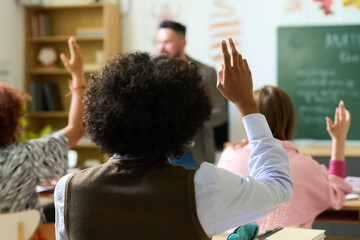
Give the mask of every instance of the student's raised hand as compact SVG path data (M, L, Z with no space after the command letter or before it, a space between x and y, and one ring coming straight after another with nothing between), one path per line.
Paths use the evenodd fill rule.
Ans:
M68 59L64 53L60 53L60 57L65 67L70 74L78 77L83 76L83 61L79 46L78 45L75 38L74 37L70 37L68 41L69 48L71 57L70 60Z
M335 111L335 115L334 122L328 117L326 117L327 130L329 134L333 140L342 141L346 142L346 137L349 129L351 120L351 116L350 112L346 109L343 101L341 99L338 106Z
M235 105L242 116L244 116L253 113L259 113L253 94L253 84L252 79L251 72L246 60L242 58L241 54L239 54L232 39L229 37L228 42L230 49L230 54L225 39L221 43L221 47L223 55L224 62L225 63L221 65L221 69L218 73L217 87L222 94L230 101Z

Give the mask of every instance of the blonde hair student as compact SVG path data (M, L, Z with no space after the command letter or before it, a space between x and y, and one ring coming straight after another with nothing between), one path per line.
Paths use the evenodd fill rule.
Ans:
M351 117L342 100L335 111L335 117L334 122L326 116L326 124L327 130L332 140L332 152L329 171L324 165L319 164L309 156L302 155L291 141L295 125L296 119L295 107L291 99L286 92L277 87L271 86L264 86L254 92L255 101L259 109L260 113L264 114L269 125L273 135L285 149L289 159L291 171L291 175L294 185L294 191L292 199L289 204L283 206L276 216L269 215L256 221L260 227L260 231L264 231L274 227L274 222L282 227L298 225L305 228L311 228L315 218L318 214L330 207L337 209L341 208L345 202L345 195L352 192L351 186L344 181L345 173L345 161L344 153L346 137L350 124ZM223 168L236 173L247 175L251 172L248 167L250 155L250 146L246 141L239 143L230 143L226 145L217 167Z

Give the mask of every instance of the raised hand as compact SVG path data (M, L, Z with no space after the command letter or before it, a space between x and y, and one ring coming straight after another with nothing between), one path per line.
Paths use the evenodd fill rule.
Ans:
M350 125L351 120L351 116L350 112L346 109L343 101L341 100L339 103L338 107L336 108L335 113L334 122L328 117L326 117L327 130L330 136L334 139L334 138L338 140L346 140L346 138Z
M217 87L222 94L230 101L233 102L242 116L253 113L257 113L259 112L254 99L253 92L253 84L252 79L251 72L246 60L242 58L241 54L238 53L234 44L233 40L229 37L228 42L230 48L231 54L229 54L228 48L225 40L221 41L221 47L223 55L224 62L225 63L221 65L221 69L218 73Z
M351 116L350 112L346 109L343 101L341 99L338 106L335 111L335 115L334 122L328 117L326 117L327 130L332 139L332 154L331 159L336 160L344 160L345 158L345 148L346 138L350 125L351 120Z
M70 61L63 52L62 54L61 52L60 57L65 67L70 74L74 76L74 75L78 77L83 76L83 61L79 46L78 45L75 38L74 37L70 37L68 41L69 48L71 56Z

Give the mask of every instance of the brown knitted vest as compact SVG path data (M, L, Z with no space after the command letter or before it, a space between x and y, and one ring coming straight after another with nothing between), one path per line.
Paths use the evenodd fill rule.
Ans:
M185 169L184 167L172 165L168 163L146 159L138 160L122 160L114 159L105 164L79 172L69 178L66 186L64 219L67 232L70 240L105 240L109 239L142 240L148 239L159 240L198 240L209 239L201 226L197 216L194 191L194 178L195 170Z

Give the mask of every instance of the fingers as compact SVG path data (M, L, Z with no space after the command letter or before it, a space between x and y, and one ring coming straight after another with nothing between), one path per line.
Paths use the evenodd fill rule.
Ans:
M235 45L232 39L233 38L228 38L230 48L231 52L231 56L232 66L238 66L239 62L239 54L236 49Z
M243 60L242 56L237 50L232 38L228 38L230 48L231 52L231 56L232 66L239 66L241 71L244 72L246 69Z
M70 55L71 59L73 58L75 54L74 51L75 39L72 37L70 37L68 41L69 51L70 49Z
M69 61L65 54L63 52L62 54L61 52L60 57L65 67L68 68L69 66Z
M332 128L333 128L333 124L331 119L328 117L326 117L326 121L327 129L328 132L331 132Z
M349 111L347 110L345 110L345 118L347 122L351 122L351 115Z
M337 124L339 121L339 108L336 108L335 113L334 120L334 124Z
M218 79L217 77L219 83L219 81L222 82L223 80L224 66L225 65L221 64L221 68L218 73Z
M221 64L221 68L218 73L217 82L217 87L220 91L222 89L223 81L224 66L225 65Z
M342 115L343 121L350 122L351 120L351 116L350 111L347 110L343 101L342 99L339 103L339 108L342 109L343 109L343 113Z
M251 74L251 71L249 67L248 63L246 59L243 60L243 61L245 69L245 71Z
M339 112L339 121L341 122L345 120L345 109L344 102L341 100L339 103L339 108L338 106Z
M221 47L223 55L223 57L225 68L231 67L231 60L227 47L226 42L227 41L223 40L221 42Z
M79 55L80 57L80 52L79 45L77 43L76 39L74 37L70 37L68 41L69 48L70 52L71 59L74 59L78 57Z

